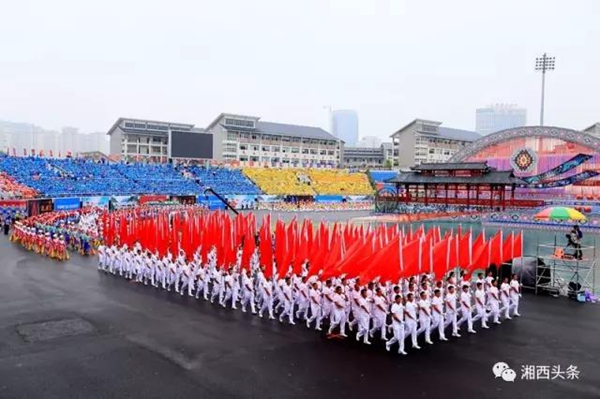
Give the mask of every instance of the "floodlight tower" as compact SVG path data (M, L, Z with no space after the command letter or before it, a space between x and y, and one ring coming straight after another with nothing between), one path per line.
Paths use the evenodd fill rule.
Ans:
M535 71L542 71L542 87L541 102L540 121L540 125L543 126L544 124L544 112L545 90L545 77L546 71L550 71L555 69L555 57L549 57L545 52L542 57L537 57L536 60Z

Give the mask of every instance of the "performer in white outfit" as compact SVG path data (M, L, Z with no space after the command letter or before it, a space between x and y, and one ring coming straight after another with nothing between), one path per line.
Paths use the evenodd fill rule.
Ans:
M358 328L358 332L356 336L356 340L359 341L362 336L364 344L370 345L369 336L369 327L371 314L369 309L369 305L367 299L367 290L363 288L360 292L359 297L356 304L353 309L353 313L357 320Z
M432 323L431 329L437 328L440 340L447 341L444 330L445 326L444 315L444 302L441 295L441 291L438 287L434 291L434 296L431 301L431 305Z
M521 295L521 288L516 274L513 274L510 283L510 298L512 303L513 309L513 316L517 316L517 317L521 316L518 310L519 306L519 302Z
M401 295L397 294L391 309L393 336L386 344L386 350L390 351L391 346L398 342L399 348L398 353L403 355L407 354L404 349L405 334L404 319L404 307L402 304L402 299Z
M414 300L414 295L411 291L407 295L407 299L404 312L405 317L406 329L406 333L410 334L412 342L412 347L416 349L420 349L417 340L417 305Z

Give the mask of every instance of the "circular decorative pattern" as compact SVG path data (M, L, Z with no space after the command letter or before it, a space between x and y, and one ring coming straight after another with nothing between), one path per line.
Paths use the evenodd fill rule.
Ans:
M538 161L537 155L533 149L529 148L523 148L521 149L517 149L512 155L510 159L511 166L515 171L524 173L533 171L537 165Z

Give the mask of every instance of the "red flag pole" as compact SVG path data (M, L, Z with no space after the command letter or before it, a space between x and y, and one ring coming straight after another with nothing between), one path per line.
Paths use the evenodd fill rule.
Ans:
M451 244L453 237L451 234L447 243L446 260L446 264L445 271L449 270L450 264L450 252Z
M419 269L419 273L421 273L422 269L422 241L419 237L419 263L418 261Z

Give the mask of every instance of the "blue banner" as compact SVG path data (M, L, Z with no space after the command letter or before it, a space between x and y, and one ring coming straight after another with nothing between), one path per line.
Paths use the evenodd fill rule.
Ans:
M344 197L340 195L318 195L316 196L315 197L315 202L324 202L337 203L342 202L342 201Z
M199 195L197 198L197 203L203 205L207 206L211 210L220 210L225 209L225 204L219 199L216 196L212 195Z
M546 181L549 178L557 176L565 173L573 169L587 161L593 157L592 155L583 154L579 154L560 165L543 173L539 174L535 176L527 177L522 177L521 179L530 184L535 184Z
M75 210L80 209L81 205L81 202L79 198L56 198L58 199L54 199L54 210L60 211L71 210Z

